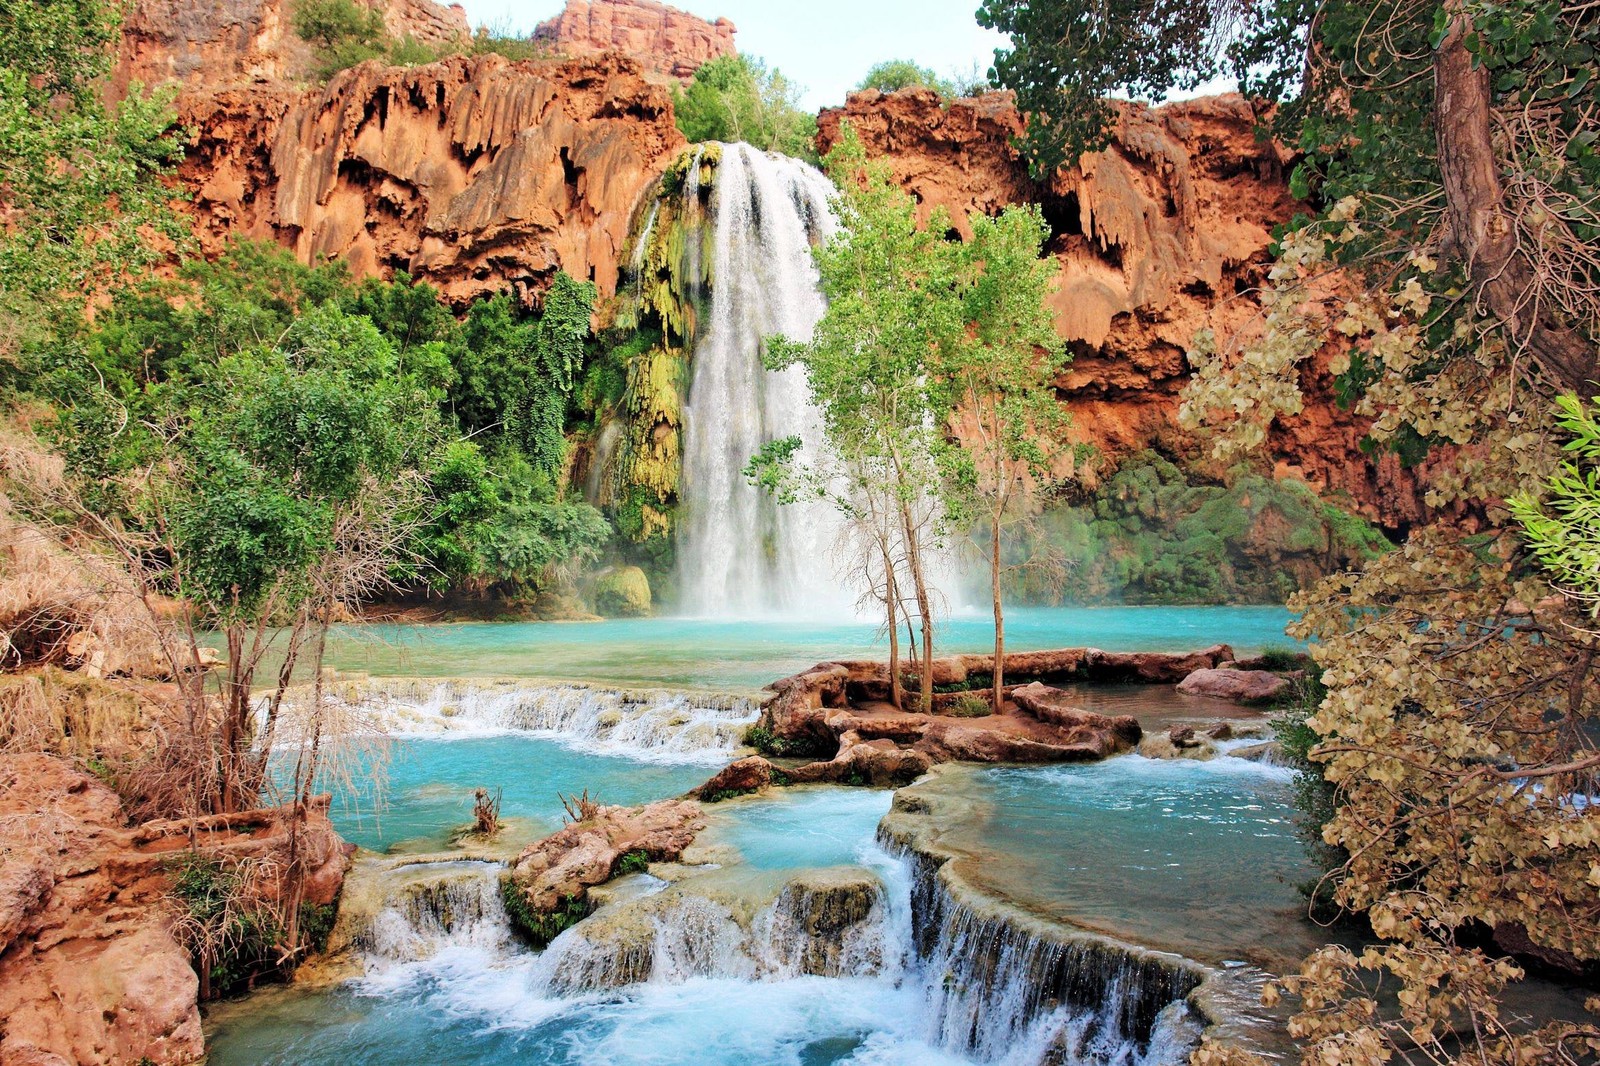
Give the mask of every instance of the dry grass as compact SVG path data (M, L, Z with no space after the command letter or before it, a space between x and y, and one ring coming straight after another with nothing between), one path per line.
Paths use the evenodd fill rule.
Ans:
M564 809L567 820L571 823L587 822L597 817L601 809L601 804L598 796L591 798L586 788L581 795L566 796L558 792L557 795Z

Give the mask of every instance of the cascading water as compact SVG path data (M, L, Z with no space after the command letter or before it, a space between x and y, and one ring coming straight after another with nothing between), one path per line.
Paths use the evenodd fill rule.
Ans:
M770 615L836 617L848 610L849 596L835 577L830 558L840 523L830 507L817 502L781 505L746 480L743 469L760 448L771 440L798 435L812 455L820 445L820 421L801 367L775 372L763 367L762 352L768 337L808 338L825 309L810 248L837 230L828 202L835 190L823 174L799 161L734 144L722 146L712 198L713 229L709 320L701 324L692 362L692 379L684 414L682 510L677 546L682 609L689 615L736 618ZM698 198L699 166L692 166L685 196Z
M719 765L726 762L741 743L746 728L759 714L758 704L746 698L665 690L627 690L577 684L448 680L436 682L394 679L362 682L336 691L336 696L362 708L364 715L390 736L457 736L478 734L521 733L546 737L585 751L624 756L650 762Z

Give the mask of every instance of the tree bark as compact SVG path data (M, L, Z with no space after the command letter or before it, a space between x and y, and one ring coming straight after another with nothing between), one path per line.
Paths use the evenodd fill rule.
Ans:
M992 518L990 555L995 639L992 678L992 710L995 715L1003 713L1004 697L1004 623L1001 584L1001 520L998 514Z
M1542 371L1562 390L1590 395L1599 372L1595 342L1562 320L1557 310L1539 298L1537 267L1519 243L1514 221L1508 211L1492 134L1492 92L1489 72L1466 48L1466 38L1472 31L1471 17L1464 12L1464 0L1449 0L1450 25L1434 56L1436 134L1449 229L1449 247L1467 263L1468 275L1483 305L1504 323L1511 344L1527 351Z
M903 709L903 698L900 671L900 652L897 611L899 591L895 577L892 553L884 546L882 552L885 575L885 599L887 610L887 627L889 647L890 702L897 711Z

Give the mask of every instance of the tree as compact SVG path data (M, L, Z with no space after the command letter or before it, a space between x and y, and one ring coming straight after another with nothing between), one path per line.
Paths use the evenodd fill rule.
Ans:
M875 64L867 73L857 87L857 91L871 89L886 93L892 93L906 88L921 87L932 89L943 97L950 98L956 95L956 87L950 80L942 78L929 68L922 67L910 60L889 60Z
M678 128L691 141L747 142L757 148L815 161L816 119L797 105L801 90L776 70L768 71L762 60L742 55L717 57L698 68L688 88L676 91L675 111Z
M809 479L806 490L828 495L852 524L867 531L861 540L879 555L864 568L878 567L891 644L890 675L898 699L898 618L903 588L909 586L921 632L919 700L924 711L931 710L935 601L928 568L942 527L942 485L935 456L942 444L939 406L932 387L941 359L962 337L963 309L953 246L940 239L947 222L938 217L926 229L917 225L914 201L900 189L883 161L869 161L857 135L850 128L827 159L828 172L839 187L840 232L814 251L828 308L811 339L777 338L768 345L767 362L774 370L798 364L805 370L833 460ZM790 485L781 472L797 464L800 442L793 438L772 444L754 459L749 472L755 481L782 492Z
M958 446L945 445L940 454L946 471L947 521L958 526L975 519L986 532L995 634L992 710L1001 714L1004 702L1003 550L1009 527L1031 517L1030 486L1053 479L1051 464L1060 454L1068 416L1053 392L1053 382L1065 361L1063 346L1045 301L1054 279L1054 261L1039 256L1050 230L1038 207L1008 207L999 217L974 216L972 240L961 250L963 313L969 336L948 350L949 359L936 368L936 382L949 393L948 404L957 418Z
M1594 877L1600 810L1570 798L1595 792L1596 640L1584 610L1557 590L1574 582L1563 564L1588 534L1565 536L1588 518L1570 474L1559 474L1558 413L1584 438L1557 394L1594 395L1600 335L1596 201L1600 180L1593 115L1600 20L1587 4L1524 0L1504 5L1280 2L1262 5L989 1L981 17L1014 37L995 69L1031 117L1024 150L1043 172L1102 142L1115 111L1092 101L1119 86L1155 96L1227 67L1268 104L1271 129L1304 155L1291 186L1318 209L1283 230L1260 329L1238 338L1197 337L1183 422L1216 435L1218 454L1244 451L1262 442L1273 420L1298 413L1300 369L1314 353L1333 345L1339 395L1373 423L1368 447L1395 450L1408 465L1427 458L1430 503L1462 505L1488 521L1477 533L1442 522L1414 532L1406 545L1295 600L1329 693L1307 724L1336 805L1322 837L1349 857L1331 878L1335 903L1365 913L1383 942L1358 956L1336 947L1317 952L1288 984L1301 1003L1292 1025L1309 1062L1379 1062L1391 1057L1504 1062L1566 1061L1597 1050L1595 1025L1522 1026L1499 1008L1498 993L1520 968L1470 944L1474 926L1580 962L1600 957ZM1531 554L1503 501L1556 476L1552 524L1541 524L1542 498L1524 500ZM1382 1014L1362 970L1398 984L1398 1017Z
M160 180L182 156L181 138L174 132L170 93L145 96L136 85L119 105L105 104L100 80L110 69L120 30L120 5L100 0L0 0L0 210L7 220L0 234L0 374L47 331L52 318L79 314L87 296L111 291L119 281L137 276L186 234L167 204L174 195Z

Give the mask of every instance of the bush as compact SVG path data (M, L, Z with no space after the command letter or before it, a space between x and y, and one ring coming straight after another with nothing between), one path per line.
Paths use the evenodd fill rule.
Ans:
M1309 717L1316 713L1328 691L1313 673L1291 684L1288 694L1271 723L1286 763L1296 770L1293 792L1297 832L1314 864L1322 872L1318 877L1299 886L1319 919L1331 919L1340 913L1333 900L1337 883L1329 876L1343 867L1349 857L1344 849L1328 845L1322 838L1323 827L1333 818L1338 800L1337 790L1325 778L1322 764L1311 759L1311 752L1322 738L1306 724Z
M762 755L768 757L818 757L828 754L817 744L807 740L799 740L781 737L763 725L755 724L747 729L744 738L745 744L756 749Z
M252 986L263 976L281 974L285 957L293 958L293 952L284 952L286 933L281 917L255 891L249 869L189 850L165 859L164 867L169 879L169 892L183 908L175 933L188 948L201 979L201 999L218 998ZM324 942L332 924L331 916L313 910L314 926L304 932L321 934Z
M650 863L649 853L644 850L638 849L626 853L619 857L612 869L612 876L616 877L646 871Z
M680 131L692 142L716 141L748 143L757 148L816 162L816 117L798 108L799 90L778 71L769 71L761 60L741 55L715 58L698 69L690 86L675 95L675 117Z
M877 64L870 69L858 85L858 90L874 89L887 94L908 88L921 87L932 89L942 97L949 99L957 95L956 86L950 81L939 76L930 69L920 66L911 60L889 60Z
M975 718L988 716L992 714L994 708L989 700L980 697L968 695L962 698L951 705L944 713L950 716L962 718Z

